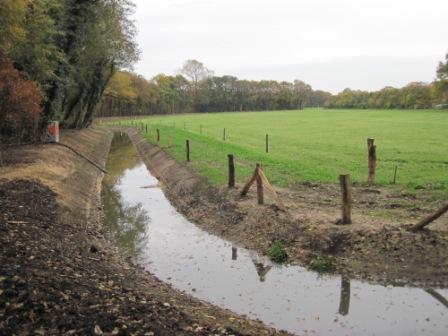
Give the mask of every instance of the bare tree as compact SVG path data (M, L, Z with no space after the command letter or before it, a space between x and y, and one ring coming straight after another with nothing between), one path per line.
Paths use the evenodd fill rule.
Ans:
M180 69L181 74L185 75L194 85L196 85L201 81L213 75L213 71L210 70L205 67L204 64L198 61L193 59L194 60L187 60L184 64L181 70Z
M204 66L204 64L198 61L193 59L194 60L187 60L180 71L181 74L185 75L190 82L194 108L197 109L198 104L200 100L199 94L200 88L200 84L208 78L213 77L213 72Z

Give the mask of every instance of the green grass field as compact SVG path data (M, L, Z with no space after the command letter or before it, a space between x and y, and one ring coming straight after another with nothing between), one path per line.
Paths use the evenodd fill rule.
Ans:
M227 154L235 154L237 166L237 180L241 182L248 180L256 162L262 162L268 177L275 185L286 186L298 181L325 182L336 183L340 173L350 173L354 182L365 183L367 176L367 148L366 141L368 137L374 138L377 146L377 181L379 185L390 185L393 178L395 166L398 166L397 184L410 188L448 189L448 111L434 110L337 110L307 109L300 111L286 111L227 113L193 114L166 116L158 116L136 121L148 124L150 131L146 138L152 143L156 142L155 129L160 128L162 146L166 146L172 141L173 146L167 150L179 160L185 161L185 140L189 139L191 143L191 166L215 184L225 184L227 177ZM265 133L269 134L269 153L265 153ZM223 140L223 131L226 127L226 141Z

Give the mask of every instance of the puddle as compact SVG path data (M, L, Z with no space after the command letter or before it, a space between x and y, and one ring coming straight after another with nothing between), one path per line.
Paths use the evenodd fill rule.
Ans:
M108 174L103 183L103 201L105 212L105 225L111 237L125 253L132 254L137 262L161 280L180 290L217 305L262 321L277 328L304 335L448 335L448 289L431 289L383 286L347 279L337 275L322 277L301 267L276 265L252 251L234 246L229 242L200 229L186 219L175 210L158 186L158 180L151 175L137 156L135 149L127 137L118 135L114 138L107 166Z

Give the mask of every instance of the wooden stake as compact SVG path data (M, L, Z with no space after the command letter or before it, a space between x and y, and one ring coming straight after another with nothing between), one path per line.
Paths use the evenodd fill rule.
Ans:
M446 204L439 209L434 213L426 217L419 222L410 229L412 231L417 231L422 229L429 224L440 217L441 216L446 212L448 212L448 201Z
M226 130L224 127L223 134L223 139L225 142L226 138Z
M228 154L228 164L229 174L228 187L231 188L235 187L235 172L234 157L232 154Z
M189 162L190 162L190 145L189 140L186 140L186 161Z
M264 197L263 180L260 174L260 166L261 165L257 164L256 172L257 172L256 176L257 194L257 200L259 205L265 204L264 203Z
M368 184L372 186L375 182L376 158L376 147L374 144L374 139L369 138L368 140L367 138L368 152Z
M250 188L255 181L258 174L259 164L257 164L256 168L251 178L246 184L243 188L241 192L241 196L246 196Z
M264 204L264 187L271 193L273 197L276 201L280 209L285 210L285 206L281 200L278 196L274 188L270 184L265 175L262 169L261 164L256 164L256 168L251 178L244 187L241 192L241 196L245 196L248 192L253 183L256 182L257 186L257 196L258 204Z
M262 166L260 170L259 169L259 174L261 177L263 181L263 187L267 189L275 200L280 208L284 210L286 209L285 206L275 190L270 183L264 173L263 168Z
M351 224L351 205L352 201L351 196L351 192L350 175L346 174L344 176L344 174L339 177L341 189L342 197L342 217L341 224Z
M397 184L396 183L397 174L398 166L395 166L394 174L393 183L393 184Z
M157 127L157 142L160 142L160 131Z
M269 139L268 134L266 134L266 138L265 142L266 148L266 153L270 152L269 151Z

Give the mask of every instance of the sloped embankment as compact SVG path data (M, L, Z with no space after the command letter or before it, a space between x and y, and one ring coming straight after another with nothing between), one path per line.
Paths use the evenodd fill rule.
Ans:
M0 167L0 243L2 247L0 255L0 335L22 334L131 335L207 335L211 334L228 335L262 335L281 334L263 326L175 291L142 270L132 265L119 255L117 251L106 242L101 233L100 191L102 171L86 159L96 162L98 166L103 167L108 154L112 133L98 128L63 133L62 142L86 158L81 157L66 147L54 145L28 146L8 149L4 166Z

